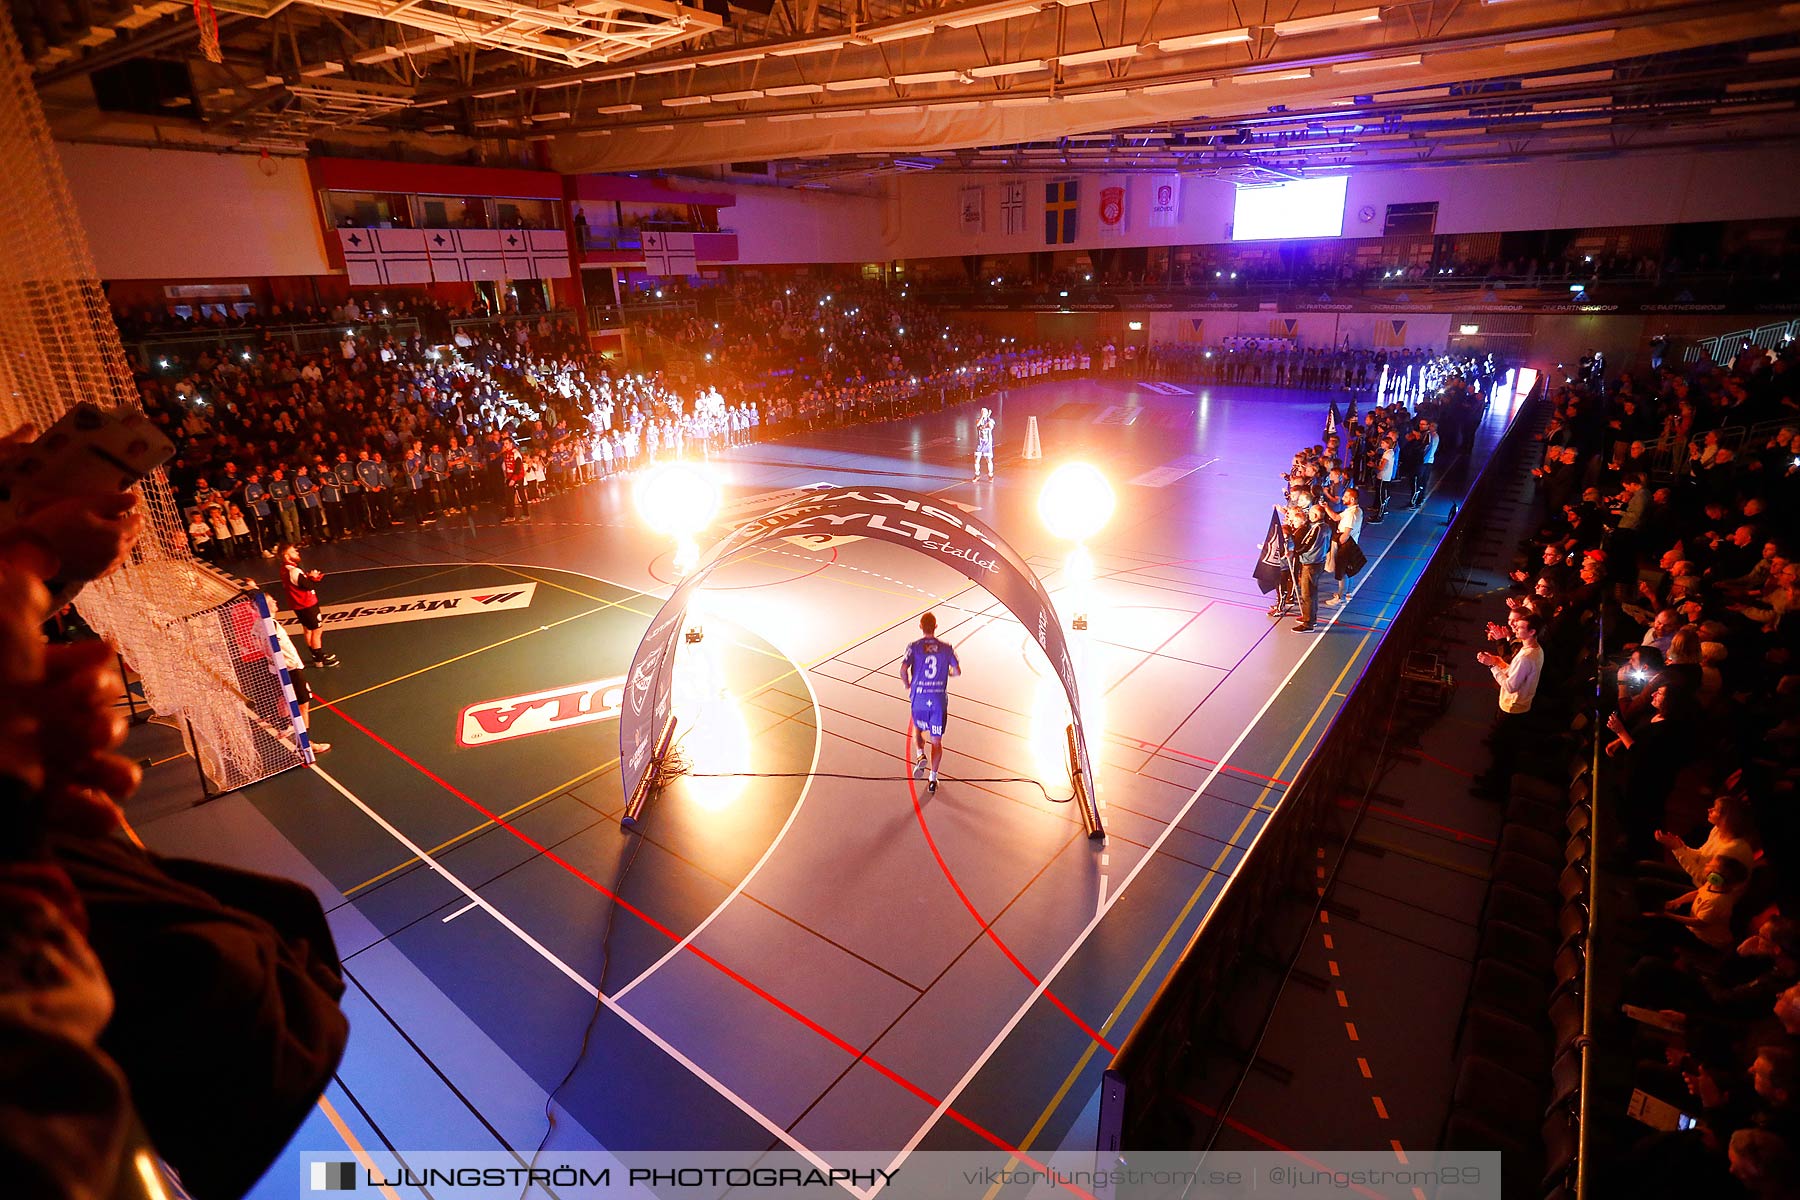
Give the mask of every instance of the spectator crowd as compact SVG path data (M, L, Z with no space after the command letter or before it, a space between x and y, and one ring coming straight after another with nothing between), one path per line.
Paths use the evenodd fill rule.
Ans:
M1571 380L1558 389L1535 480L1537 515L1482 658L1502 687L1487 793L1510 800L1509 823L1536 774L1565 786L1570 758L1578 766L1598 747L1592 865L1610 902L1592 943L1618 971L1596 977L1598 1115L1591 1168L1610 1183L1603 1194L1779 1197L1800 1195L1800 861L1795 858L1800 774L1800 403L1794 350L1742 356L1736 363ZM1572 727L1570 757L1549 752ZM1585 875L1563 899L1585 902ZM1591 721L1600 675L1601 727Z
M139 383L146 409L179 447L169 467L195 551L219 563L273 555L276 546L336 540L483 511L517 522L548 496L628 472L664 457L713 453L753 438L886 419L976 395L979 390L1121 362L1110 343L1093 356L1078 346L1024 345L964 326L905 296L870 287L802 296L800 288L753 285L735 290L711 320L691 308L651 309L634 332L644 340L647 371L627 373L582 348L568 324L549 314L478 334L464 328L436 343L425 332L449 311L395 298L382 307L421 320L420 332L401 338L385 323L346 325L316 351L268 338L253 351L207 351L177 370L144 372Z

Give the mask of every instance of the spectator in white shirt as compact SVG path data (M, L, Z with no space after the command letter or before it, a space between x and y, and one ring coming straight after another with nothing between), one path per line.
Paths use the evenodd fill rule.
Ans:
M1488 774L1483 781L1483 790L1503 796L1509 785L1517 753L1529 733L1529 715L1542 672L1544 653L1538 641L1540 620L1535 613L1521 609L1510 612L1508 630L1520 644L1510 661L1485 651L1478 654L1477 659L1488 668L1499 687L1498 716L1490 737L1492 760Z
M1344 493L1344 507L1336 513L1336 527L1326 569L1337 580L1338 593L1324 602L1330 606L1341 605L1347 601L1349 575L1338 559L1339 548L1348 543L1359 543L1364 521L1364 515L1359 503L1359 491L1355 488L1347 488Z

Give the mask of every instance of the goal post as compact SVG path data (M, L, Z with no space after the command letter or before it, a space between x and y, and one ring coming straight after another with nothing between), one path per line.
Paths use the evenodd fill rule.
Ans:
M307 760L309 748L293 731L297 721L274 700L282 685L264 650L248 657L234 650L233 626L257 620L257 605L240 584L194 559L169 481L159 468L136 486L146 528L128 560L109 576L86 585L73 600L83 619L135 668L152 709L192 723L197 759L220 788L225 790ZM138 390L12 22L0 21L0 205L13 227L0 246L0 434L29 422L45 430L80 401L111 407L139 407Z

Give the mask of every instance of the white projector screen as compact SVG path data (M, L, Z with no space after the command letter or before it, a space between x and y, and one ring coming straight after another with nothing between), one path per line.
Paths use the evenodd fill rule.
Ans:
M1238 186L1235 193L1232 240L1239 241L1340 236L1342 230L1347 184L1346 175L1288 181L1272 185Z

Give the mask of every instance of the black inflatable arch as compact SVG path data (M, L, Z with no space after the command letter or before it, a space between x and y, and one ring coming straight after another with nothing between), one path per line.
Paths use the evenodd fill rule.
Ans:
M634 654L620 724L620 762L625 801L624 825L634 826L658 780L673 734L671 667L685 626L689 599L716 567L766 541L801 533L856 535L905 546L945 563L998 598L1041 646L1065 691L1072 718L1068 731L1069 770L1077 804L1091 839L1104 837L1081 715L1076 678L1062 626L1051 599L1022 557L981 521L920 493L869 487L822 488L737 527L707 551L659 609Z

